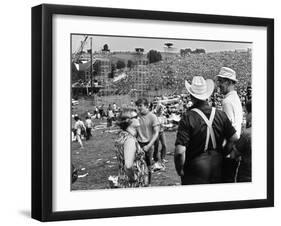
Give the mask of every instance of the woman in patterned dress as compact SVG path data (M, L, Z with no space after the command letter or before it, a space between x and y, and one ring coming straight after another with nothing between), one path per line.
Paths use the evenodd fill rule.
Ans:
M120 118L119 116L118 124L122 130L119 135L115 142L116 151L117 157L119 164L118 183L118 187L126 188L127 187L141 187L148 186L148 169L144 159L144 152L139 145L136 139L137 131L137 127L139 126L139 122L137 118L137 112L130 110L121 113Z

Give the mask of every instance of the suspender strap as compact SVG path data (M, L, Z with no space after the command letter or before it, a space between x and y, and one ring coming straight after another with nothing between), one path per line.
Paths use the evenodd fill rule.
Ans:
M216 149L216 141L214 133L212 126L213 120L214 120L215 112L215 108L212 108L211 115L210 114L210 119L208 120L204 113L200 110L196 108L192 109L192 110L198 113L205 122L207 125L207 132L205 146L204 151L207 151L209 143L209 139L211 135L212 145L213 143L213 148Z

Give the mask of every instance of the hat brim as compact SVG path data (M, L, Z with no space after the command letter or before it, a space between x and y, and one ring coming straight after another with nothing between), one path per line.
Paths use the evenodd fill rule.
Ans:
M207 87L207 91L203 94L196 94L192 91L191 87L191 83L190 85L186 80L185 82L185 86L187 90L190 94L196 98L201 100L205 100L209 98L212 94L214 90L215 85L214 84L213 80L209 79L207 79L206 82Z
M239 80L225 76L219 74L219 75L216 76L219 77L231 80L237 82Z

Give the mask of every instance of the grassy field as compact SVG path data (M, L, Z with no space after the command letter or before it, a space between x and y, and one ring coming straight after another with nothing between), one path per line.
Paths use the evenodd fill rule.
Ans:
M80 149L78 142L72 142L72 163L79 169L78 174L82 176L87 175L83 177L79 177L76 182L72 184L72 190L104 189L108 188L108 176L118 175L118 166L114 148L114 139L117 137L116 128L110 128L112 129L105 128L93 130L91 139L87 141L83 140L84 149ZM168 186L180 184L180 179L177 175L175 169L173 159L173 155L170 154L165 157L169 161L165 164L166 168L164 171L157 171L152 174L152 186ZM166 132L167 144L167 152L173 152L176 132ZM104 120L98 120L95 125L105 125L106 121Z

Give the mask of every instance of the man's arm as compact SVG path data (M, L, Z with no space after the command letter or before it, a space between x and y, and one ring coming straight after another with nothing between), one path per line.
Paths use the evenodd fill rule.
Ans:
M81 126L82 126L85 131L86 129L86 127L83 121L81 121Z
M226 114L227 115L229 120L231 121L232 125L235 123L235 119L233 109L230 103L224 103L222 106L223 110Z
M179 176L183 176L184 174L183 168L185 161L185 155L186 147L181 145L176 145L174 156L174 160L175 166L177 173Z
M225 147L225 155L232 158L233 156L234 155L236 154L230 152L234 151L233 148L235 142L238 141L238 137L237 133L234 134L228 139Z

